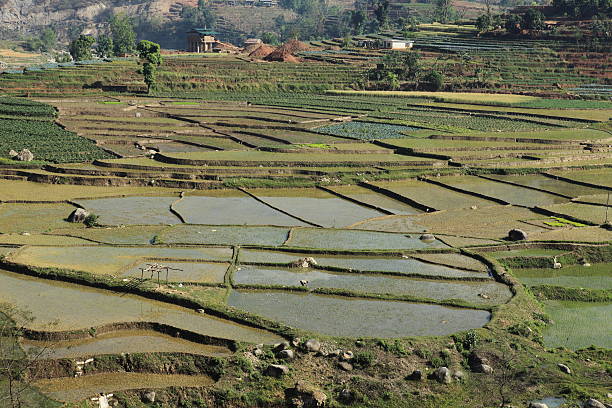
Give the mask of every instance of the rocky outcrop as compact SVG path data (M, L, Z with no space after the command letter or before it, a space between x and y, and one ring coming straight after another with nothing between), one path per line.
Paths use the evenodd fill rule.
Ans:
M289 407L304 408L317 408L326 406L327 400L328 398L326 394L316 388L301 381L298 381L293 388L289 388L285 390L285 398L286 402Z

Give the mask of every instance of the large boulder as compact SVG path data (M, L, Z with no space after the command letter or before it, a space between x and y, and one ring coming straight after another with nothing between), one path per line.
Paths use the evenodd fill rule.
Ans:
M290 360L295 358L295 354L293 350L287 349L286 350L282 350L278 353L278 357L281 359Z
M145 403L151 403L155 402L156 397L156 393L154 391L151 391L147 392L143 395L142 400Z
M405 378L408 380L417 381L419 381L423 380L424 376L422 371L417 369L418 370L415 370Z
M33 161L34 157L33 153L29 150L27 149L23 149L22 151L17 154L14 158L15 160L27 162Z
M68 220L69 222L76 223L80 223L84 221L90 214L85 209L81 208L77 208L69 215Z
M293 388L289 388L285 390L285 399L289 407L311 408L324 407L327 402L327 395L313 386L307 384L302 381L298 381Z
M527 240L528 236L526 232L520 229L513 229L508 232L508 240L513 241L520 241Z
M434 377L438 382L446 384L450 384L452 382L452 378L451 371L446 367L439 367L434 373Z
M288 373L289 371L288 367L284 365L270 364L264 371L264 375L272 377L279 378Z
M560 370L566 374L571 374L571 370L567 365L559 363L557 365Z

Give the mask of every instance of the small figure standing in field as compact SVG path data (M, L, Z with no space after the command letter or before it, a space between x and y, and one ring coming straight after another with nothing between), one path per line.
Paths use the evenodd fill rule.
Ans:
M553 269L560 269L562 267L561 263L559 263L556 256L553 259Z

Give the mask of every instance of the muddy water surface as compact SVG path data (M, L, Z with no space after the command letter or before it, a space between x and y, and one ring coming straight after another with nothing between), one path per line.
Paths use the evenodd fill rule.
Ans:
M170 212L170 206L178 197L123 197L121 198L109 198L86 200L79 200L78 203L91 212L99 216L99 223L105 225L136 225L159 224L176 224L181 222L180 219Z
M205 335L223 338L258 343L272 343L278 340L278 337L268 332L240 325L180 307L131 295L119 295L109 291L98 290L71 284L67 284L31 278L8 272L0 271L0 298L22 310L30 311L34 319L28 326L34 330L61 331L83 329L118 322L129 322L136 321L157 322Z
M321 295L258 291L232 291L228 301L231 306L282 322L290 326L332 336L392 338L411 336L447 335L458 331L481 327L489 321L490 313L485 311L444 307L437 305L404 302L343 298Z

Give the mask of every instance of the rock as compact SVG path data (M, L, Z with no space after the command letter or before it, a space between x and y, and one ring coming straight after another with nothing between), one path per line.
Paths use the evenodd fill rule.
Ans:
M351 371L353 370L353 366L349 363L345 361L341 361L343 362L339 362L339 364L338 364L341 369L345 371Z
M454 379L458 381L462 381L465 377L465 373L461 370L455 370L452 375Z
M308 408L325 407L328 398L327 395L318 389L302 381L298 381L293 388L289 388L285 390L285 399L289 407L302 408Z
M490 366L486 364L480 364L480 365L476 367L476 372L483 373L489 375L493 373L493 368Z
M559 363L557 365L560 370L566 374L571 374L571 370L567 365Z
M354 354L352 351L348 350L346 351L345 351L340 355L340 359L346 361L353 359L354 355Z
M295 358L295 354L293 350L285 349L287 350L282 350L278 353L278 357L282 359L288 360L293 359Z
M440 367L434 372L434 376L437 381L441 383L448 384L452 383L452 379L450 370L446 367Z
M516 241L527 240L528 236L527 237L527 233L520 229L513 229L509 231L508 236L508 240L512 241Z
M90 213L84 209L82 208L77 208L69 215L68 220L69 222L76 223L80 223L84 221L86 217L90 215Z
M317 263L315 259L311 257L304 257L306 258L301 258L297 260L290 263L291 268L292 267L307 268L313 265L317 265Z
M300 342L301 344L301 339L298 337L294 338L291 342L291 344L295 347L299 346Z
M358 347L363 347L365 346L365 342L361 340L357 340L356 342L355 340L355 345Z
M16 151L11 149L8 154L11 159L15 158L18 154Z
M151 403L155 402L156 394L154 391L149 391L144 394L142 400L145 403Z
M270 364L264 371L264 375L272 377L279 378L288 373L289 371L288 367L284 365Z
M406 377L407 380L418 381L419 381L423 380L424 376L421 370L414 370L411 374Z
M337 349L330 351L328 354L329 357L339 357L341 354L342 353L341 350Z
M339 394L338 398L341 402L345 404L349 404L355 401L355 394L351 391L348 389L342 389Z
M255 357L259 357L263 355L264 354L263 350L262 350L258 348L257 348L253 350L253 354Z
M604 404L597 400L593 398L591 398L585 402L584 407L585 408L606 408Z
M278 352L282 350L285 350L290 348L290 345L288 341L282 341L284 342L274 344L274 351Z
M29 162L33 160L34 156L31 151L27 149L24 149L13 158L19 161Z
M310 339L305 342L304 347L308 352L316 352L320 351L321 347L321 343L318 340L314 339Z
M535 402L531 402L529 405L529 408L548 408L548 405L544 403Z
M435 240L436 239L434 235L430 234L422 234L419 239L426 242L431 242Z

